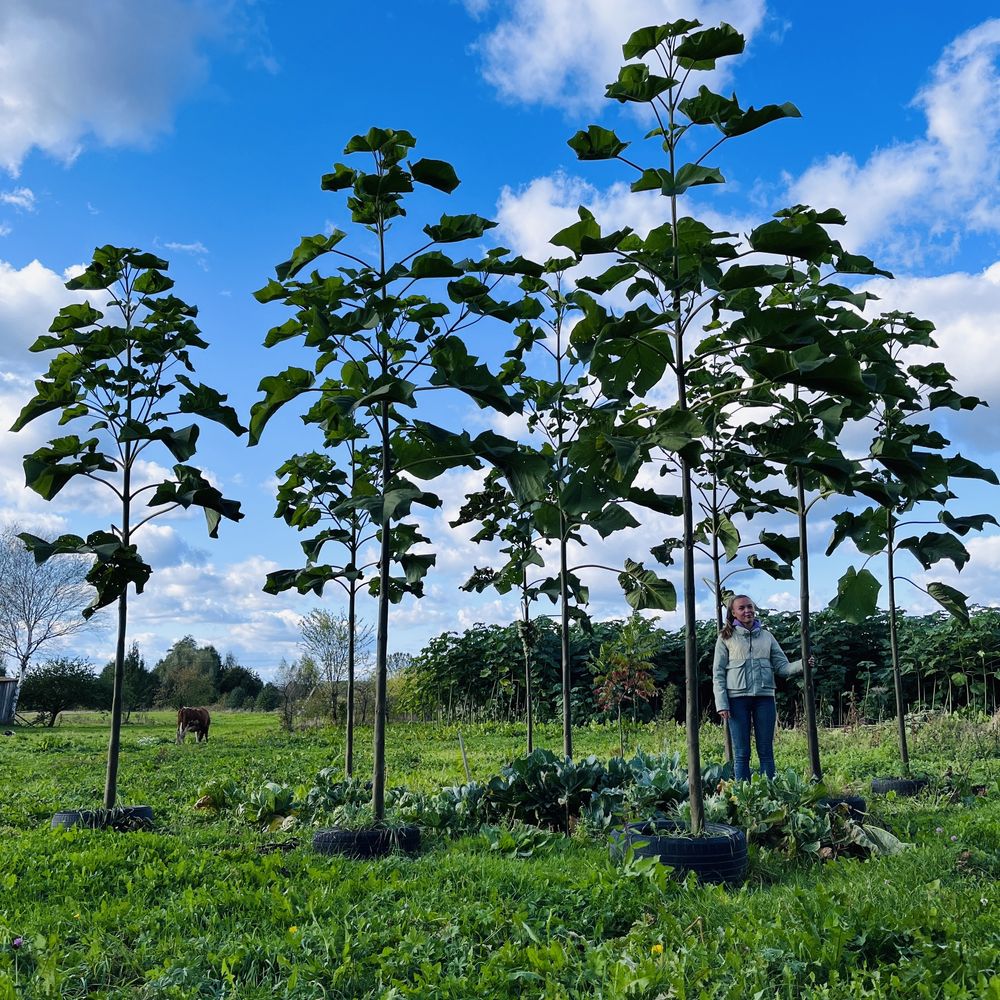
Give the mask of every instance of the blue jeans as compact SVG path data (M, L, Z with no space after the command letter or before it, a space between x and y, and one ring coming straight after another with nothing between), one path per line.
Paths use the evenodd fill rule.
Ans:
M737 781L750 781L750 740L752 727L760 766L760 773L773 778L775 774L774 749L774 734L776 722L776 703L773 696L746 696L729 698L730 709L729 726L733 746L734 766L734 776Z

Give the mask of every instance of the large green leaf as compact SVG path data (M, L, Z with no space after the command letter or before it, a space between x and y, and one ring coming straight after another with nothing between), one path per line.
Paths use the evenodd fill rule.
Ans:
M731 560L735 558L738 552L740 543L740 536L739 531L728 516L722 514L719 518L716 526L718 538L722 544L727 560Z
M735 265L727 269L720 283L720 288L725 291L730 291L741 288L758 287L767 286L791 281L795 279L797 272L788 265L773 264L775 265Z
M590 125L586 131L579 131L567 142L576 153L579 160L594 160L613 159L628 147L629 143L621 141L614 132L596 125Z
M834 242L829 235L821 226L811 222L798 226L790 226L777 219L757 227L749 234L750 247L759 252L770 253L813 261L819 261L834 248Z
M676 85L676 80L650 73L648 65L642 63L630 63L620 68L617 81L607 86L606 97L623 102L649 103L661 94Z
M453 468L479 465L472 442L467 432L455 433L423 421L414 421L414 433L393 440L394 465L399 472L424 480L430 480Z
M501 470L513 494L519 503L526 504L545 497L552 474L552 463L549 459L491 431L484 431L473 440L475 451L483 459Z
M630 606L636 610L653 609L667 611L676 610L677 600L676 591L672 583L659 577L651 571L645 569L643 564L626 558L623 572L619 574L618 579L626 599Z
M179 396L178 407L181 413L192 413L221 424L238 437L248 431L240 422L235 408L226 404L228 396L204 384L197 384L182 374L177 374L177 382L189 390ZM178 461L185 461L188 456L177 455Z
M279 281L284 281L295 276L299 271L320 256L328 252L347 236L343 231L335 231L328 235L320 234L302 238L299 245L288 260L276 266L275 270Z
M70 330L77 330L95 325L104 315L88 302L71 304L62 308L49 327L49 333L60 333ZM58 345L61 340L53 338L42 338L31 347L33 351L49 349Z
M774 121L786 118L799 118L801 114L797 107L788 102L778 105L766 105L756 109L752 106L739 114L728 119L722 129L727 136L734 137L748 133Z
M798 536L791 537L764 530L759 534L759 540L764 546L777 555L786 563L794 562L799 557L800 541Z
M877 598L881 586L877 579L866 569L856 570L850 566L838 583L838 593L828 606L841 618L853 624L859 624L877 611Z
M410 276L414 278L444 278L459 277L464 273L463 269L447 256L439 251L432 251L420 255L414 258L410 265Z
M679 59L680 65L685 68L712 69L717 59L742 53L745 47L745 38L728 23L723 23L716 27L712 27L689 34L675 48L675 54Z
M783 580L791 580L794 575L793 567L787 563L779 563L772 559L751 554L747 559L747 563L750 568L762 571L774 579Z
M225 498L204 476L200 470L190 466L179 464L173 467L175 478L159 484L147 504L151 507L177 505L187 509L193 506L200 507L205 515L209 536L217 538L219 525L223 517L237 522L243 518L239 502Z
M961 517L956 517L943 509L938 516L938 520L955 533L964 536L973 530L981 532L986 524L998 525L998 521L993 515L987 514L970 515Z
M950 559L960 571L971 557L965 547L954 535L940 532L928 532L919 538L912 536L899 541L897 547L911 552L925 569L930 569L932 565L943 559Z
M693 20L678 20L671 23L640 28L633 32L622 48L624 59L630 59L641 58L651 51L668 38L675 37L700 26L700 22Z
M579 221L561 230L550 238L549 242L556 246L566 247L579 257L586 254L607 253L614 251L620 243L627 230L621 230L605 235L591 212L582 206L578 208Z
M488 229L495 228L497 223L474 214L453 216L449 215L442 215L438 224L425 226L423 231L434 241L440 243L458 242L481 237Z
M616 503L610 503L599 511L586 515L585 524L589 527L597 531L601 538L607 538L612 534L623 529L640 527L640 523L627 509Z
M661 193L667 197L680 195L692 187L710 184L725 183L725 179L717 168L705 167L689 163L681 166L672 177L667 171L662 178Z
M423 158L410 165L410 169L414 180L442 191L450 193L458 187L460 182L454 169L450 164L444 161L433 159Z
M631 487L626 498L631 502L665 515L679 517L682 513L682 500L680 496L667 494L662 494L650 489L638 487Z
M429 359L433 370L429 380L431 385L451 388L464 393L484 408L489 408L505 415L510 415L519 411L519 403L509 395L505 387L486 365L469 354L464 342L460 337L453 335L437 339L430 352Z
M970 478L979 479L995 485L1000 485L1000 481L994 471L978 464L958 454L947 459L947 467L948 475L957 478Z
M887 543L886 526L886 512L884 508L868 508L859 514L847 511L833 515L834 532L826 551L828 557L845 539L850 538L861 553L867 555L874 555L882 552Z
M315 383L315 377L313 373L301 368L291 367L280 374L263 378L260 383L258 389L265 394L263 399L252 405L249 433L249 445L256 445L264 428L275 412L287 403L313 387Z
M199 429L196 423L177 430L168 427L152 429L137 421L126 421L119 434L119 442L160 441L165 445L177 461L184 462L191 458L196 452Z
M969 614L967 606L967 596L954 588L938 582L931 582L927 588L927 593L936 601L950 614L957 619L967 624L969 620Z

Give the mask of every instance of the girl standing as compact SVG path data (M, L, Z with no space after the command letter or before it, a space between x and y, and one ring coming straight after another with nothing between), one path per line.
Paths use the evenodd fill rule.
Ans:
M775 776L774 733L776 724L775 675L786 677L802 672L802 660L790 663L771 633L762 627L751 599L745 595L735 595L727 604L726 622L716 643L713 670L713 684L716 707L720 716L728 722L733 744L734 770L736 781L750 780L750 751L751 729L754 735L761 773L770 777Z

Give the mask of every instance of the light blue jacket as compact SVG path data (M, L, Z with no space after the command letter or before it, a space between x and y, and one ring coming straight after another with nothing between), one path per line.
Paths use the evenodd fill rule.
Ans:
M732 636L727 639L720 635L716 644L713 668L713 682L716 711L729 711L729 697L762 696L775 696L775 675L786 677L803 672L801 660L790 663L774 637L768 630L762 628L755 632L735 627Z

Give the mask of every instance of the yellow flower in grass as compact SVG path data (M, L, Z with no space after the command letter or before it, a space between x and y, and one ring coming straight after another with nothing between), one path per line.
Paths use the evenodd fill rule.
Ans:
M293 935L297 934L299 929L297 925L293 925L288 928L288 933Z
M656 956L662 955L664 951L664 945L661 943L656 943L651 946L651 953Z

